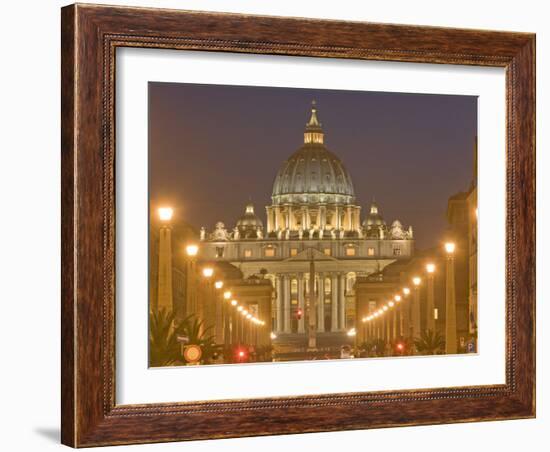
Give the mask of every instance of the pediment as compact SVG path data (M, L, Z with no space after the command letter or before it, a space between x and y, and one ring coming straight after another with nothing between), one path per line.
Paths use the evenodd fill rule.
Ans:
M329 261L333 262L338 260L333 257L329 256L314 248L306 248L296 255L289 258L285 260L286 262L299 261L310 261L312 256L314 261Z

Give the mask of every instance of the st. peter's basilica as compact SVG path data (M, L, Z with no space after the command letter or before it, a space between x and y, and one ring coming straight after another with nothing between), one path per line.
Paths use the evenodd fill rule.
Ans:
M251 203L246 204L243 214L234 226L219 221L211 231L202 226L200 234L201 261L228 263L238 268L245 279L259 277L270 280L274 289L271 304L271 325L274 336L305 336L311 326L309 315L310 285L315 284L316 312L314 326L317 335L332 333L339 335L357 323L355 318L354 287L356 279L380 272L388 265L397 261L410 259L414 250L413 230L411 226L404 227L398 219L386 224L379 206L373 201L365 213L357 202L351 177L339 157L325 146L325 136L314 101L310 118L305 127L302 145L283 162L275 177L270 203L263 212Z

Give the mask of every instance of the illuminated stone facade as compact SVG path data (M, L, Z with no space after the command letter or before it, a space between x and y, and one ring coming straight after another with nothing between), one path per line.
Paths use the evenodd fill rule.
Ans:
M342 332L355 325L354 283L356 278L378 272L390 263L412 257L414 244L412 227L404 228L397 219L387 226L376 203L372 203L365 218L361 222L361 207L357 203L351 178L342 161L325 147L325 136L317 114L317 108L313 103L310 119L305 128L303 145L283 163L275 178L270 205L266 206L266 222L262 221L251 202L246 206L244 213L233 228L227 228L224 223L218 222L213 230L201 229L201 259L205 261L225 261L240 269L245 278L260 275L270 280L274 289L271 311L272 329L277 334L305 334L308 323L308 300L315 300L317 333ZM315 290L310 298L309 268L312 258L315 264Z

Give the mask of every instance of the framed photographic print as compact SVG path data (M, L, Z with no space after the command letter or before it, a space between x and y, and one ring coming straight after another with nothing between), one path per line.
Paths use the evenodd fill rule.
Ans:
M76 447L524 418L535 416L535 38L533 34L85 5L62 8L62 443Z

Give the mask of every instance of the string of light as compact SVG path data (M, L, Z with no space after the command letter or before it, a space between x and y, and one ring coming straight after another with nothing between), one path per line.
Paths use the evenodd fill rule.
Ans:
M386 303L377 310L367 316L362 318L362 322L365 323L370 322L376 319L400 304L403 300L401 293L402 292L404 297L407 299L411 291L409 287L403 287L398 293L394 295L392 299L387 301ZM445 251L450 257L455 252L455 243L449 242L445 244ZM426 263L426 272L430 275L434 273L436 268L434 263ZM410 280L416 288L422 283L422 278L415 276Z
M229 302L229 305L242 315L244 319L249 321L254 324L260 326L264 326L265 322L252 314L234 298L232 298L232 293L227 289L223 294L223 298ZM186 246L186 252L189 257L193 257L197 255L199 250L198 246L194 244L190 244ZM202 275L206 278L211 278L214 274L214 269L211 267L204 267L202 270ZM214 282L214 287L219 290L223 288L225 282L218 280Z

